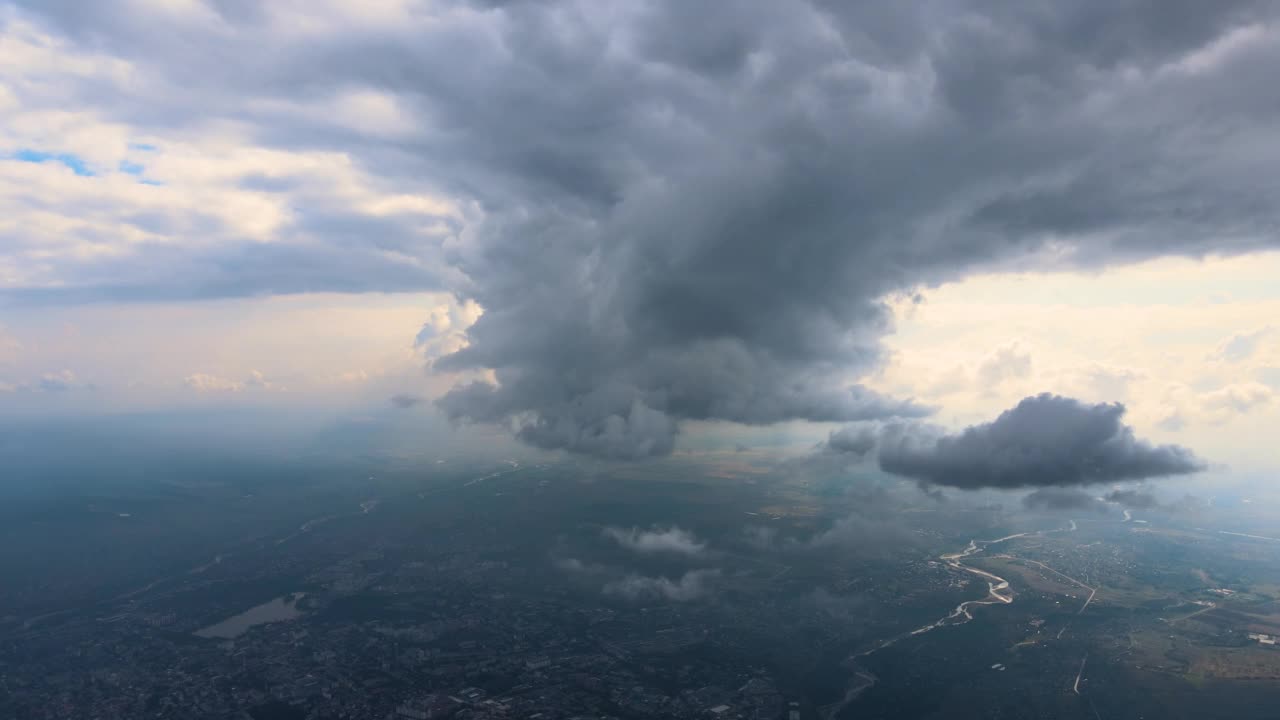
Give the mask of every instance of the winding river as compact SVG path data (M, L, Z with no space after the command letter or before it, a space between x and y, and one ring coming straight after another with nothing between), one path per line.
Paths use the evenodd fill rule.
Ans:
M1020 533L992 540L971 540L968 546L961 552L941 555L940 559L953 569L975 574L987 580L988 594L983 598L962 602L949 614L932 623L894 637L882 642L873 648L855 656L855 658L864 657L891 645L905 638L920 635L947 625L963 624L974 618L968 608L976 605L1009 604L1013 602L1012 596L1004 592L1010 586L1006 579L980 569L964 564L963 559L983 551L987 546L1030 535L1032 533Z
M969 609L976 605L1009 604L1013 602L1013 597L1005 592L1010 587L1007 580L989 572L964 564L964 559L983 551L989 546L1033 534L1029 533L1019 533L991 540L971 540L965 549L957 553L942 554L939 558L953 569L978 575L987 581L988 593L984 598L962 602L949 614L932 623L887 639L867 650L850 657L848 663L853 667L854 677L841 700L821 708L820 713L825 720L833 720L849 704L876 683L876 677L856 664L859 659L871 655L904 639L924 634L940 627L966 623L974 618ZM1076 528L1073 520L1071 530Z

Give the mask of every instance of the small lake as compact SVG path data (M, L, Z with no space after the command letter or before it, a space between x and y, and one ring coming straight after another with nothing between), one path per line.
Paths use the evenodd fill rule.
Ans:
M218 623L196 631L195 635L202 637L231 639L241 635L254 626L270 623L293 620L303 613L296 605L305 597L305 593L296 593L274 599Z

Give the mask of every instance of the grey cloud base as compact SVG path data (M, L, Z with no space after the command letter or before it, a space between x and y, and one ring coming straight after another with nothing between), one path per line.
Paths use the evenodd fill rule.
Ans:
M510 424L517 437L536 447L566 450L615 459L638 459L672 452L680 419L718 419L750 424L764 424L794 419L821 421L854 421L927 415L929 409L910 401L893 400L857 386L843 387L835 379L815 378L802 380L791 376L801 369L761 368L743 347L727 347L721 342L691 352L676 351L684 357L696 356L696 361L661 359L650 353L639 361L608 365L600 358L583 357L583 350L566 341L566 356L530 357L524 366L505 366L497 372L499 385L476 381L456 387L437 402L452 419ZM457 367L467 350L441 361L443 367Z
M935 428L917 425L889 425L880 431L875 442L877 459L881 470L923 483L967 489L992 488L1057 487L1136 480L1194 473L1207 466L1188 449L1174 445L1154 445L1137 438L1132 429L1121 421L1126 408L1118 403L1089 404L1061 396L1043 394L1026 398L988 423L971 426L956 434L947 434ZM847 437L860 437L851 431L834 434L823 450L828 453L852 453L859 458L868 452L863 441L848 449ZM1076 493L1044 493L1032 501L1046 508L1074 503L1078 506L1090 505Z
M1187 497L1177 504L1164 507L1152 492L1136 489L1120 489L1111 491L1102 497L1074 488L1047 487L1039 489L1025 496L1022 501L1025 507L1032 510L1051 511L1073 511L1080 510L1101 513L1111 512L1114 507L1141 510L1163 509L1168 510L1177 510L1186 505L1194 503L1194 498Z

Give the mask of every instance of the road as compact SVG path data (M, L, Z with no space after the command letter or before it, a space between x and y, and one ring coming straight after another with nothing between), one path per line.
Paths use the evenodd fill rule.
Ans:
M1079 687L1087 660L1087 653L1082 660L1080 667L1073 686L1073 692L1078 695L1080 695Z
M1209 601L1200 601L1206 604L1205 606L1198 610L1186 615L1174 619L1168 622L1173 623L1182 621L1210 611L1217 607L1216 603Z
M1270 537L1243 533L1224 531L1218 531L1222 534L1270 541L1280 542L1280 538Z

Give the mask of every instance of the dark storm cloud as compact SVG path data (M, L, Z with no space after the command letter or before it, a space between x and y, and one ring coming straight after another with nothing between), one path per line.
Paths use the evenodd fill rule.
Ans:
M882 470L925 483L963 488L1061 486L1132 480L1193 473L1204 469L1206 465L1187 449L1174 445L1153 445L1136 437L1132 429L1121 422L1126 408L1118 403L1089 405L1070 398L1045 394L1026 398L991 422L972 426L957 434L948 435L920 427L894 427L882 433L877 453Z
M390 180L421 188L423 178L476 212L439 250L456 275L432 271L386 228L355 228L327 217L310 235L317 259L305 272L247 260L240 283L218 275L194 283L226 293L440 286L485 307L466 348L435 364L441 370L492 371L496 384L462 383L440 401L454 419L505 424L530 444L623 459L670 453L681 420L712 419L761 424L793 419L844 422L924 415L926 407L873 394L855 382L879 364L891 318L883 298L989 269L1091 267L1173 253L1239 252L1275 244L1280 211L1276 164L1262 149L1278 141L1280 108L1271 89L1280 59L1273 1L1111 0L1045 4L992 0L938 4L753 0L711 3L489 2L444 7L433 22L274 38L253 4L220 1L216 9L239 33L161 33L123 9L85 11L82 3L25 3L67 33L144 64L180 92L141 105L123 93L106 114L183 127L207 119L193 95L218 100L217 107L261 107L240 99L312 99L336 88L369 87L397 98L418 130L397 140L363 137L310 116L284 123L244 110L259 141L284 147L338 149ZM1089 462L1020 454L1026 437L999 447L1014 456L981 459L964 454L1001 439L988 430L931 445L909 442L890 450L889 465L937 483L1033 485L1189 471L1186 454L1139 443L1117 428ZM339 260L349 252L365 261L350 267Z
M922 415L924 409L842 389L881 360L880 339L890 322L881 298L987 267L1060 263L1090 265L1163 253L1243 249L1271 239L1267 224L1221 190L1220 181L1257 198L1252 171L1153 139L1158 134L1198 142L1200 122L1215 122L1183 95L1221 94L1198 77L1168 67L1242 22L1233 8L1181 7L1174 22L1154 6L1055 8L1047 18L1014 4L970 4L952 14L856 5L849 9L772 2L737 4L731 20L697 5L656 3L637 13L635 24L609 42L592 32L592 17L526 4L503 15L512 28L536 31L509 39L525 61L555 77L574 58L590 69L572 93L538 94L520 117L460 112L453 127L486 128L474 140L509 134L518 141L486 151L513 185L460 259L486 312L471 332L472 344L448 363L455 368L492 368L499 386L460 388L442 402L452 416L482 421L514 418L521 436L538 445L626 457L669 451L679 420L693 417L764 423L793 418L841 421ZM1152 105L1178 108L1197 117L1186 122L1148 110ZM529 87L499 80L496 94L524 97ZM1148 75L1136 87L1123 78L1130 67ZM568 24L543 34L549 16ZM1130 26L1133 37L1115 33L1113 22ZM1234 105L1255 103L1242 93Z

